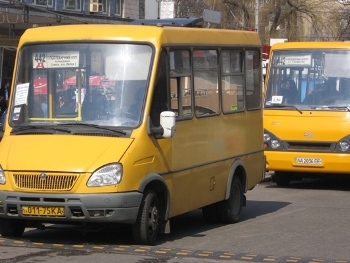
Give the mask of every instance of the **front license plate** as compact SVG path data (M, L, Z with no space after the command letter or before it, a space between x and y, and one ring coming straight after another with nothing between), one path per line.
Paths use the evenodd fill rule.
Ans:
M295 157L295 163L299 164L312 165L322 165L322 159L320 158L309 158Z
M22 206L22 214L25 215L44 216L50 216L55 217L60 216L64 216L64 207L54 207L36 206Z

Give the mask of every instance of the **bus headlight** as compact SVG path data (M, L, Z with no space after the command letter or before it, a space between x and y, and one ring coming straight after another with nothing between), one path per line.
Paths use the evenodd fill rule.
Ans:
M3 170L1 164L0 166L0 184L5 184L6 183L6 179L5 174Z
M270 141L271 137L270 138L270 134L266 133L264 133L264 138L263 136L264 142L266 142Z
M119 184L121 182L123 170L122 169L122 165L118 163L114 164L111 164L103 167L94 172L89 179L86 186L91 187L106 186Z
M281 145L280 141L275 139L273 141L272 139L270 144L271 148L276 149L280 147Z
M339 142L340 151L341 151L345 152L349 150L349 142L345 141L340 141L342 142Z
M265 128L264 133L264 149L267 150L283 150L283 146L281 140L278 138L273 134L267 130Z

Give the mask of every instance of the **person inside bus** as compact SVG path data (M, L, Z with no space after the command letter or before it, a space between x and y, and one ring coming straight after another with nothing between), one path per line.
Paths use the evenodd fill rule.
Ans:
M112 116L116 114L116 99L114 90L111 88L107 88L106 93L106 112L108 116Z
M89 96L87 95L82 105L82 115L84 120L97 120L105 117L106 115L106 98L104 88L102 85L98 87L93 86Z
M319 83L321 84L316 84L314 89L309 91L303 102L303 104L315 105L319 105L322 100L326 95L325 90L324 83Z
M46 95L37 95L39 96L40 106L43 113L43 117L47 118L48 116L48 108Z
M75 110L73 104L64 96L60 96L59 99L59 103L58 108L57 110L58 114L73 114Z
M0 92L0 102L1 112L5 112L8 106L8 102L10 94L10 81L6 80L8 81L5 81L3 86L1 87Z
M315 85L315 89L310 91L306 97L303 102L305 104L317 105L321 105L330 104L335 102L335 100L344 99L344 96L338 91L336 87L336 83L332 80L329 80L322 83Z
M291 79L288 79L284 81L281 88L281 94L279 95L283 96L283 103L288 104L293 104L297 102L298 98L298 93L295 82Z
M42 109L40 95L34 95L33 102L33 104L31 104L30 112L30 116L36 118L43 118L44 116L43 110Z
M333 104L336 100L340 100L345 99L344 95L337 89L337 86L336 79L332 78L329 78L325 83L326 96L322 101L323 104Z
M135 91L133 103L131 103L129 107L128 112L132 114L135 119L139 119L143 102L143 100L145 92L145 88L144 87L140 87Z

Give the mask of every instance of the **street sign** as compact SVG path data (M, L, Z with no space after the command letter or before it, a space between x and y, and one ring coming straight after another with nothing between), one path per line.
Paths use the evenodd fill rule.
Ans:
M221 24L221 12L212 10L205 9L203 12L203 21L206 22L218 24Z

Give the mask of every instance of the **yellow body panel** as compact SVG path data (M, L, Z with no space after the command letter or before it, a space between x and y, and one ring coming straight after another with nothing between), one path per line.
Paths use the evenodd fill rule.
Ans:
M264 109L264 128L269 131L279 138L285 141L293 141L313 143L326 142L336 142L348 135L350 127L350 112L327 112L305 111L301 114L295 110L285 111L287 110L268 110ZM266 169L273 171L305 172L322 173L349 173L350 165L350 155L342 153L303 152L290 150L285 152L277 151L265 151L267 162ZM295 158L322 158L322 165L299 164L295 162Z

